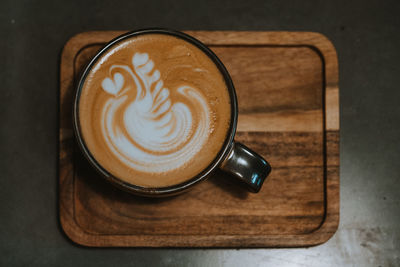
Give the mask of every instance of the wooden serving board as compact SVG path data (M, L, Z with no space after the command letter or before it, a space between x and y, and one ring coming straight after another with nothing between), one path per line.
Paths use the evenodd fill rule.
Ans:
M77 78L86 64L105 43L124 32L87 32L76 35L67 42L62 53L60 75L60 133L59 160L60 220L65 233L74 241L82 245L101 247L294 247L317 245L326 241L337 231L339 217L339 111L338 66L336 52L330 41L321 34L306 32L223 32L189 31L188 33L208 45L224 63L231 75L236 88L240 112L236 140L240 141L264 156L272 164L272 172L259 193L251 194L229 182L220 172L182 195L164 199L148 199L134 196L116 189L99 177L82 156L75 142L72 127L72 101Z

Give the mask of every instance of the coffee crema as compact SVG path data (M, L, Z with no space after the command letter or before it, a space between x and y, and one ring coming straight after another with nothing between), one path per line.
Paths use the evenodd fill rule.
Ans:
M222 148L230 127L231 115L230 95L223 76L213 61L198 47L178 37L159 33L152 33L130 37L114 44L98 58L89 71L82 86L79 102L79 124L83 140L95 160L112 175L126 182L143 187L163 187L178 184L194 177L209 166Z

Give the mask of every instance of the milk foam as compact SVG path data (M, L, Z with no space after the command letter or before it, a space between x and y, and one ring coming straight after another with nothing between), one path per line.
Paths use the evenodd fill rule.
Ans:
M112 65L109 69L109 77L104 78L101 84L102 89L110 95L102 110L101 129L105 142L114 155L123 163L132 168L143 172L162 173L180 168L192 160L206 142L211 131L210 120L210 109L206 99L199 90L189 85L184 84L176 88L166 89L160 73L155 67L155 63L149 58L148 53L135 53L132 58L132 65ZM175 90L188 101L172 101L170 97L170 90Z

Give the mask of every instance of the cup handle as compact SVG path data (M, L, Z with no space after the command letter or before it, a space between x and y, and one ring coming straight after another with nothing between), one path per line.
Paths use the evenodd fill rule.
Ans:
M257 193L261 188L264 181L271 171L271 167L269 163L259 155L244 145L237 142L233 142L231 146L231 150L226 158L220 166L220 169L238 180L247 187L248 190L253 193Z

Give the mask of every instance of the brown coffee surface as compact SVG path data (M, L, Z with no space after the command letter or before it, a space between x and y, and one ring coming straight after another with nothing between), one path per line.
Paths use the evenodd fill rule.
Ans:
M230 95L224 79L214 62L199 48L182 39L168 34L153 33L135 36L116 43L105 52L92 66L84 81L79 102L79 124L83 140L95 160L105 169L114 176L129 183L145 187L161 187L174 185L191 179L211 164L221 149L226 138L230 127L231 113Z

